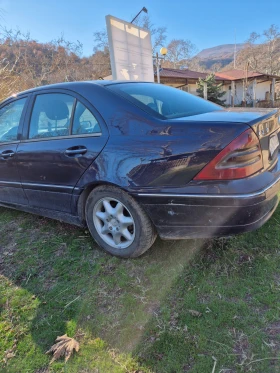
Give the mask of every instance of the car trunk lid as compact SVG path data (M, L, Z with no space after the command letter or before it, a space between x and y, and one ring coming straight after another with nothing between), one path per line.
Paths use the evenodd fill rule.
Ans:
M264 170L274 166L278 158L277 155L279 150L280 134L279 112L278 109L264 108L229 108L224 110L211 112L177 119L179 121L183 120L185 122L191 121L220 123L221 122L227 125L238 123L245 123L254 130L259 139L262 151Z
M251 118L247 123L254 131L257 135L259 139L262 151L264 169L268 169L274 166L278 158L280 134L279 130L280 128L279 117L279 113L277 109L252 109L252 111L246 111L249 113L254 113L255 118ZM242 110L237 110L237 112L242 113ZM231 109L230 112L234 112L234 109ZM244 108L243 110L249 110Z

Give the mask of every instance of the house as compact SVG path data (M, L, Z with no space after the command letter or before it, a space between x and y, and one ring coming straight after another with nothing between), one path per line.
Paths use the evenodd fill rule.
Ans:
M180 88L192 94L197 95L197 85L199 78L204 79L210 74L206 73L198 72L187 69L182 69L162 68L160 71L160 83L171 86L176 88ZM228 79L224 78L216 77L216 81L223 84L223 85L232 83Z
M234 69L232 70L218 72L214 75L218 78L226 79L227 81L223 86L223 90L226 92L224 98L226 100L225 104L230 105L240 105L246 101L247 104L252 104L254 107L256 103L266 101L270 101L272 105L275 100L275 87L277 82L280 82L280 76L248 71L239 69ZM230 84L227 82L230 81Z
M280 76L266 74L238 69L231 70L215 73L217 83L222 83L222 90L226 92L223 98L226 105L242 105L246 100L246 104L255 106L258 103L269 103L270 107L274 105L275 97L275 87L278 82L280 85ZM162 68L160 71L160 82L164 84L185 90L193 94L197 95L196 89L199 78L205 79L209 73L198 72L187 69L178 69Z
M280 100L275 101L277 97L276 96L277 86L280 87L280 80L280 76L261 73L238 69L234 69L232 70L224 71L215 73L215 78L217 83L222 83L222 90L226 92L221 99L225 100L225 105L234 106L240 106L245 104L254 106L267 107L280 106ZM160 83L184 90L192 94L197 95L197 84L200 78L205 79L209 74L186 69L160 68ZM112 79L112 76L103 78L106 79ZM156 72L155 74L155 81L157 81ZM279 97L280 99L280 89L279 87Z

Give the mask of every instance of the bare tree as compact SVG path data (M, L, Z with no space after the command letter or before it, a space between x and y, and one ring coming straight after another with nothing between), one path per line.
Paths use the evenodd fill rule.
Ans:
M260 39L260 35L255 32L252 32L249 38L246 43L246 46L244 51L246 56L246 62L251 69L252 70L257 71L259 67L259 61L260 47L255 43Z
M143 15L136 19L135 24L145 29L146 30L150 31L151 35L152 44L153 52L154 53L161 47L165 46L167 35L167 27L156 27L152 22L149 16L147 15Z
M280 34L278 26L272 24L268 29L263 31L262 35L255 32L251 33L249 38L246 42L245 47L238 53L237 58L237 67L240 69L262 72L267 74L271 74L280 75ZM226 69L232 68L232 63L224 68Z
M193 57L187 61L187 63L188 69L199 72L206 72L208 71L205 65L201 59L199 57L195 56Z
M6 82L8 70L12 76L11 81L16 81L17 90L22 90L41 85L64 81L82 80L93 79L90 69L90 62L89 58L82 58L82 44L78 41L73 43L68 41L62 36L57 39L47 43L40 43L31 39L29 34L25 34L17 30L2 30L2 37L0 41L0 70L2 69L1 61L5 61L4 68L2 70L5 75Z
M109 46L107 33L106 29L105 29L98 31L94 32L93 37L94 35L94 52L99 51L108 52L109 50Z
M188 61L195 51L196 49L195 45L189 40L179 39L174 39L167 45L168 53L166 59L171 63L173 68L178 68L183 65Z
M267 69L267 73L272 74L280 73L279 72L280 68L279 59L279 54L280 34L278 26L272 24L269 29L265 30L263 33L266 39L265 42L267 61L266 65Z
M83 46L81 42L77 40L77 42L71 42L66 40L62 34L61 37L55 40L50 43L50 50L53 51L51 60L51 64L52 72L56 72L60 78L61 81L73 81L77 80L77 73L76 64L79 63L81 55L83 50Z
M210 71L213 73L220 71L222 67L222 63L218 62L216 64L215 62L212 66L211 64Z

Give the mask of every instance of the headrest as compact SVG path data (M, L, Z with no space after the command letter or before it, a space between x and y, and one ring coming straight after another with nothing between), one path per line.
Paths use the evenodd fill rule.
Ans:
M166 116L170 115L170 108L168 104L167 103L163 103L162 106L161 111L162 115L166 115Z
M158 112L158 108L156 104L154 103L150 103L146 105L148 106L148 107L153 110L157 112Z
M64 101L57 99L51 99L44 103L44 110L48 118L52 120L58 120L67 119L69 116L69 110L67 105Z

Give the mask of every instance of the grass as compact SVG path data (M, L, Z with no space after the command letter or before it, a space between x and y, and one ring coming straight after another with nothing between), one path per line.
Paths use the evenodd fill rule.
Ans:
M172 373L183 372L212 373L255 372L263 373L280 372L280 208L267 224L258 231L226 239L213 240L163 241L157 240L153 248L142 257L135 260L121 260L107 255L96 246L86 231L48 219L0 208L0 373L134 373ZM66 364L62 360L49 364L51 356L44 354L55 342L56 337L65 334L79 340L81 348Z

